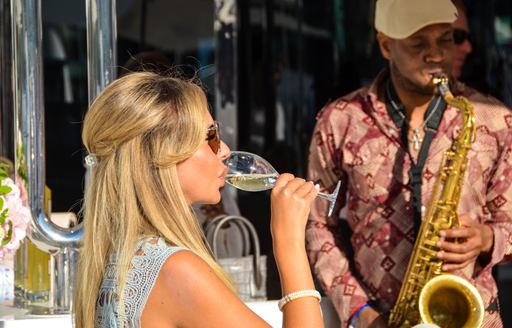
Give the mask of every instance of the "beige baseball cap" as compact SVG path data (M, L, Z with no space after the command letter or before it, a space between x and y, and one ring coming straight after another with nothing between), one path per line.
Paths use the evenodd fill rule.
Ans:
M380 32L392 38L399 39L407 38L419 30L429 25L443 23L451 23L457 19L457 9L453 4L451 0L377 0L375 14L375 28Z

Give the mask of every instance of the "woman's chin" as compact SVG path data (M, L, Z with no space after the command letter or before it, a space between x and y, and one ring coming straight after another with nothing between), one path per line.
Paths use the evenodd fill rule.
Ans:
M220 191L218 195L218 196L214 198L213 196L211 199L210 199L202 201L201 204L210 205L214 205L218 204L221 200L221 198Z

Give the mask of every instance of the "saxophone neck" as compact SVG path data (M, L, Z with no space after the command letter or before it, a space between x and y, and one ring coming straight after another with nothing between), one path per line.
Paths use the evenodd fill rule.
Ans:
M432 75L432 80L438 91L440 95L447 100L451 99L455 98L454 97L449 87L449 79L447 75L443 73L436 73Z
M455 97L451 91L449 85L449 79L447 75L443 73L436 73L432 75L432 80L434 84L437 88L438 92L444 99L446 103L457 108L461 111L464 118L464 125L470 128L472 134L474 123L474 116L473 107L470 101L463 96L459 96Z

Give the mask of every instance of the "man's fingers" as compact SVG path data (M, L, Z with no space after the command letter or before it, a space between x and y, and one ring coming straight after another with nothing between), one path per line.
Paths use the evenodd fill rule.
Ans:
M442 267L442 271L449 272L462 269L466 267L472 263L473 261L471 260L469 260L459 264L451 264L453 263L448 264L444 264Z
M465 253L453 253L442 251L438 252L437 257L448 263L463 263L470 260L474 259L478 256L479 252L476 250L475 250Z
M475 233L472 228L461 227L463 228L458 228L454 229L446 230L441 231L441 236L446 239L447 238L468 238L474 235Z
M466 243L461 243L463 244L449 242L443 241L439 242L438 241L438 245L443 251L453 253L461 253L459 254L465 253L471 250L471 246Z

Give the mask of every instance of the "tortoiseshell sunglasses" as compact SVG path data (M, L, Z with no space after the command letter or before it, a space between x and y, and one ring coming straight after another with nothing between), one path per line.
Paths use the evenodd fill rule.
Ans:
M214 121L214 123L208 127L206 140L207 140L209 146L216 155L220 151L221 145L220 132L219 125L217 121Z

